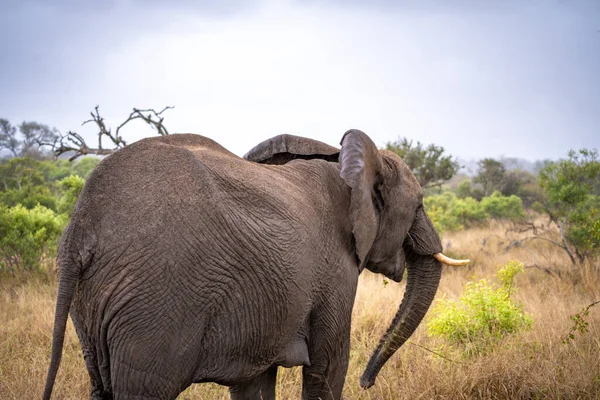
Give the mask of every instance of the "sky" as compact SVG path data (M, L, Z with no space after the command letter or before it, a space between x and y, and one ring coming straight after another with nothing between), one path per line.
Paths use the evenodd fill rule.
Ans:
M569 149L600 148L600 0L527 0L479 1L303 0L209 1L177 0L0 0L0 116L15 124L32 120L52 126L64 133L71 129L84 135L90 146L96 143L94 126L80 126L97 104L108 125L115 127L126 119L133 107L161 109L166 106L176 106L165 113L165 125L170 132L197 133L208 136L240 156L264 139L283 133L307 136L337 146L345 130L356 128L365 131L379 147L402 136L443 146L448 154L464 159L515 157L531 160L563 158ZM153 134L149 127L137 122L121 130L128 142Z

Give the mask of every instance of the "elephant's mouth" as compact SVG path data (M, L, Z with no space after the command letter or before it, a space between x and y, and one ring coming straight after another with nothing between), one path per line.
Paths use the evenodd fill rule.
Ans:
M404 274L406 261L404 252L402 249L393 257L387 258L383 260L369 260L366 268L375 273L379 273L392 280L399 283L402 279Z

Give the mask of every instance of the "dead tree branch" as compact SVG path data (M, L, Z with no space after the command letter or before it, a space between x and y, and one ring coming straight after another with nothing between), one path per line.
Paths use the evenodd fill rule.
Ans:
M557 277L562 278L563 274L561 271L559 271L549 268L541 266L537 264L533 264L531 265L527 265L523 268L529 269L534 268L546 273L546 274Z
M153 109L140 109L134 108L127 119L116 128L113 135L112 130L106 126L104 118L99 113L99 106L96 106L91 113L90 111L91 119L84 121L82 125L92 123L96 125L98 129L98 146L95 148L88 146L83 137L76 132L68 131L66 135L60 134L53 143L42 143L42 145L47 146L51 148L56 157L67 152L75 152L69 159L71 161L88 154L101 155L108 155L127 145L120 132L125 125L136 119L141 119L155 129L159 135L164 136L170 134L164 124L164 112L174 108L173 106L167 106L158 112ZM103 147L103 138L107 138L111 143L110 148Z
M153 109L138 109L134 108L127 120L117 127L116 131L117 135L121 127L122 127L129 122L136 119L141 119L155 129L159 135L164 136L169 134L165 126L163 124L164 118L165 117L161 115L166 111L175 108L172 106L168 106L157 112ZM148 115L144 115L145 112Z
M538 231L538 227L532 222L520 222L514 224L513 228L507 229L506 233L512 232L519 233L525 233L531 231L535 235L537 235Z
M568 245L565 237L564 228L564 223L562 224L553 219L553 221L559 229L559 233L561 241L554 240L548 237L547 238L548 233L546 228L537 226L532 222L522 222L515 224L513 228L507 230L506 233L512 232L519 233L526 233L531 232L532 236L520 240L518 244L515 243L515 247L520 246L521 242L528 240L541 240L552 244L564 250L567 254L573 265L578 265L572 251ZM510 245L505 249L506 250L510 249Z

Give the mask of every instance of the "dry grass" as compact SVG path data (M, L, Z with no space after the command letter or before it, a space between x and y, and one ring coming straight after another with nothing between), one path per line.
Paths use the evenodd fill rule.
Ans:
M533 328L529 331L506 339L494 352L465 359L446 347L445 351L455 362L443 359L415 345L438 350L443 342L427 337L423 323L410 341L385 366L374 387L366 391L359 388L358 380L373 348L395 312L403 294L403 286L392 283L384 286L382 277L366 273L361 278L353 316L351 360L344 395L345 399L546 399L600 399L600 306L590 309L588 333L575 339L571 344L563 344L562 339L573 325L569 317L578 312L586 305L600 298L600 281L597 266L590 266L582 272L573 273L568 259L560 250L542 241L527 242L524 246L504 250L518 235L505 233L507 226L495 223L488 227L446 235L444 242L450 255L473 258L472 264L467 268L445 270L438 295L445 293L448 298L458 297L466 280L495 274L497 266L511 259L518 259L526 265L536 264L560 273L561 278L533 267L518 277L516 297L534 317ZM56 283L44 277L9 279L2 277L0 281L0 399L19 399L41 398L49 357ZM65 348L54 394L56 399L79 399L88 397L88 379L80 349L73 327L69 323ZM278 395L279 399L296 399L301 397L301 377L299 368L280 369ZM228 399L227 389L214 385L194 385L181 395L180 399Z

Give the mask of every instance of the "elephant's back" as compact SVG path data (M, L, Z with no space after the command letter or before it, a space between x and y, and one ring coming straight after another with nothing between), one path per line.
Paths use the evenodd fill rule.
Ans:
M262 339L275 335L282 340L297 333L291 328L300 325L310 307L309 300L300 288L309 286L310 275L301 267L309 264L315 248L302 244L311 239L304 222L298 217L297 202L283 203L294 187L277 174L267 181L268 171L219 148L214 142L201 137L183 135L169 140L144 140L117 152L101 162L88 180L78 202L70 225L85 226L86 240L72 244L78 248L63 247L63 251L79 252L82 247L92 248L92 264L84 268L76 308L92 322L88 330L97 336L103 324L110 326L108 337L120 337L125 344L128 340L153 342L157 330L183 342L191 342L185 350L203 353L209 359L223 353L231 355L230 363L239 354L246 354L248 364L256 365L266 353L276 357L279 350L277 341ZM137 330L125 324L130 315L136 315L135 326L145 327L145 333L132 336ZM214 368L210 366L198 374L215 378ZM293 307L279 305L291 298L299 300ZM199 336L205 338L200 342L190 339ZM173 355L173 362L184 355Z

